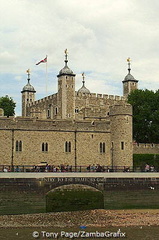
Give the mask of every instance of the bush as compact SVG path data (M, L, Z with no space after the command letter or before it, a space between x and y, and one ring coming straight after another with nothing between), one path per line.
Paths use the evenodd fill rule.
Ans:
M139 168L142 170L144 170L146 164L151 165L153 165L158 172L159 168L159 154L133 154L133 164L134 168L140 167Z
M104 208L104 197L102 192L98 190L91 187L84 188L84 184L81 188L76 188L76 185L70 185L73 187L70 189L60 187L56 188L48 193L46 196L46 212L50 212L71 211L88 210L93 209L100 209Z

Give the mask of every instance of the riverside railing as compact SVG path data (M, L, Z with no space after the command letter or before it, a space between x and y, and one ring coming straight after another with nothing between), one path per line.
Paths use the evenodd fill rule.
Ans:
M43 172L159 172L159 167L155 167L151 166L150 167L149 169L145 169L145 167L137 166L136 167L130 166L112 166L114 167L109 166L105 166L97 164L98 165L90 165L86 166L80 165L81 166L63 165L55 165L43 164L40 164L36 165L17 165L13 166L9 165L0 165L0 172L26 172L24 173L31 172L38 172L36 173Z

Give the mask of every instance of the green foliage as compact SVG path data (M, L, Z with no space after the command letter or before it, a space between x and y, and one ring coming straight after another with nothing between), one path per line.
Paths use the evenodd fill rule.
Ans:
M10 117L8 116L14 116L15 112L16 103L14 102L12 98L7 95L5 97L1 97L0 100L0 109L1 107L4 111L4 116Z
M128 103L130 103L133 107L133 137L137 143L158 143L159 141L159 94L159 90L155 92L151 91L147 90L135 90L130 93L128 97Z
M146 163L147 164L151 166L152 164L155 168L155 170L159 170L159 154L133 154L133 164L134 168L140 167L138 168L142 171L143 171L145 167Z
M98 191L86 190L76 190L78 189L72 190L63 189L62 191L53 191L49 192L46 196L46 212L50 212L73 211L85 210L96 209L100 209L104 208L104 198L102 192Z

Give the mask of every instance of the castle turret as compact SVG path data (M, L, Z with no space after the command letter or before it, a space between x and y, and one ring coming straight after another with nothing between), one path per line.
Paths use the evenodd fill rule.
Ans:
M138 80L137 80L132 76L130 72L131 71L130 60L131 62L130 58L127 59L128 65L128 74L127 74L122 82L123 82L123 96L126 96L127 97L130 92L136 89L138 89Z
M74 119L75 115L75 75L71 69L70 69L67 64L68 62L67 56L68 56L67 48L65 51L65 64L64 68L60 70L59 74L57 75L58 79L58 93L57 112L57 118L62 119Z
M133 155L132 142L132 106L129 104L123 104L121 105L114 105L110 107L110 120L111 140L111 152L112 166L133 166L132 153Z
M85 86L85 75L83 71L82 75L83 79L82 83L82 87L78 90L78 93L90 93L89 88L88 90Z
M34 88L30 83L30 71L28 68L27 72L28 76L27 80L28 82L23 88L21 92L22 94L22 116L29 116L29 114L27 110L27 107L30 103L35 101L35 94L36 92Z

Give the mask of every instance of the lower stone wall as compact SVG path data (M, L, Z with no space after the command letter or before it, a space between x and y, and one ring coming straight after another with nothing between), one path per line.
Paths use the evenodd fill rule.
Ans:
M93 186L98 189L103 193L104 197L104 209L112 209L143 208L159 208L158 198L159 194L159 177L153 177L154 174L148 174L146 178L144 173L139 175L139 177L133 177L133 174L129 173L129 178L127 172L125 177L96 177L54 177L44 178L46 177L35 179L37 178L0 178L0 215L11 214L18 214L39 213L46 212L46 198L47 194L54 189L59 186L64 187L69 186L72 184L81 184L89 186Z
M136 178L138 177L121 178L113 177L115 178L97 177L89 177L91 178L85 177L60 177L62 178L54 177L56 178L53 177L49 178L38 178L40 179L32 178L0 178L0 191L10 190L13 189L16 191L25 191L30 191L39 192L45 194L46 194L51 190L57 187L65 185L74 184L82 184L94 187L99 190L107 190L132 189L136 189L143 188L147 189L154 186L155 188L159 189L159 177L150 177L144 178L146 177L140 178L142 177Z
M147 144L141 143L137 144L139 143L134 143L133 146L133 154L159 154L159 144Z

